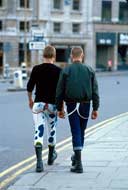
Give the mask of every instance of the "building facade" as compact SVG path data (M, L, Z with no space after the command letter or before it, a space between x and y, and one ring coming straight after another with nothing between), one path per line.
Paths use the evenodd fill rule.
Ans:
M92 34L93 36L91 19L92 11L92 0L49 0L45 1L39 0L36 1L32 0L10 0L12 1L4 0L0 0L0 68L2 69L7 62L11 67L16 67L20 66L22 62L26 62L28 66L32 66L35 64L42 62L42 50L29 50L29 42L33 40L32 34L34 30L40 30L43 34L44 40L47 44L49 43L55 46L57 50L57 63L64 64L70 62L70 51L73 46L82 46L86 54L86 61L93 66L93 61L92 57L91 52L93 45Z
M49 43L55 46L57 51L57 63L63 64L68 63L70 63L70 51L73 46L79 46L83 47L83 48L86 53L86 62L87 62L94 67L92 57L90 52L92 48L93 44L93 39L92 24L91 20L92 12L91 6L92 8L92 0L51 0L43 1L39 0L39 16L38 14L40 29L43 31L44 35L44 39Z
M128 69L128 1L124 0L97 0L93 1L93 17L92 15L93 23L93 28L94 36L93 34L94 48L94 52L93 52L95 59L95 64L97 69L107 69L109 63L111 62L112 64L112 69L115 70L124 69Z
M30 39L31 35L30 33L30 29L33 17L33 2L28 0L24 1L25 0L10 0L12 1L6 0L0 0L0 70L2 70L5 64L9 64L11 68L12 67L16 67L20 66L21 62L24 62L25 58L24 57L28 60L28 64L30 64L31 53L28 49L28 43Z
M92 66L95 69L102 69L106 70L108 66L108 63L112 63L112 70L123 69L128 69L128 4L126 0L49 0L45 1L39 0L0 0L0 70L2 70L5 64L9 64L11 68L19 67L22 62L26 62L27 66L29 67L42 62L42 50L30 49L30 42L43 40L47 44L51 44L55 46L57 50L57 63L63 66L66 63L70 63L70 51L73 46L82 46L85 52L85 62ZM33 34L35 30L39 32L43 35L35 39Z

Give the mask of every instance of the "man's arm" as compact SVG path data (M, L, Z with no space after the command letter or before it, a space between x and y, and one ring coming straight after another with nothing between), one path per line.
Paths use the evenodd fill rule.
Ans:
M57 110L60 111L62 110L63 106L64 92L64 88L65 84L63 74L61 71L60 75L56 90L56 102Z
M97 118L98 116L98 111L96 111L92 110L91 116L91 120L92 118L93 120Z
M65 87L65 80L63 72L61 71L59 79L57 86L56 93L56 104L58 112L58 116L61 118L64 118L65 117L64 106L64 97L65 89L64 91Z
M33 69L30 76L29 80L27 84L27 92L29 104L30 109L32 109L34 102L32 96L32 92L34 88L35 84L35 68L33 68Z
M59 118L65 118L65 114L64 105L64 101L63 104L61 111L57 111L59 112L57 113Z
M32 96L32 92L26 92L28 93L28 96L29 106L31 110L33 107L34 102Z
M98 116L99 101L99 95L98 84L95 73L94 71L92 79L92 102L93 110L91 116L92 119L96 119Z

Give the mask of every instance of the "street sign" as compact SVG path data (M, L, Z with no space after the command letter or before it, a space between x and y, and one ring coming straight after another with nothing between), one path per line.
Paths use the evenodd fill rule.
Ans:
M122 45L128 45L128 33L120 33L119 36L119 44Z
M33 39L35 41L43 41L44 36L34 36Z
M30 41L29 44L29 49L32 50L43 50L45 47L45 43L46 45L45 41Z
M34 29L36 30L32 30L32 36L44 36L44 35L43 31L39 29Z
M32 37L40 37L38 38L42 37L43 39L44 35L44 34L42 30L38 29L34 30L36 29L32 30Z
M32 39L35 41L43 41L44 35L43 31L40 29L32 29Z

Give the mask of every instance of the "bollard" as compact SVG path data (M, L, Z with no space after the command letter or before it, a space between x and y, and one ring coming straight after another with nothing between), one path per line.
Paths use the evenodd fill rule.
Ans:
M24 61L21 65L22 77L23 79L27 79L27 72L26 63Z
M14 85L15 88L23 88L23 83L22 74L21 70L18 70L13 73Z

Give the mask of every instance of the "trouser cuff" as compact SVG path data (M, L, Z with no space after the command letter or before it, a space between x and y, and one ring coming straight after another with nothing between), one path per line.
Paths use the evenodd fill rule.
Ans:
M73 147L74 152L76 150L82 150L84 148L82 147Z

